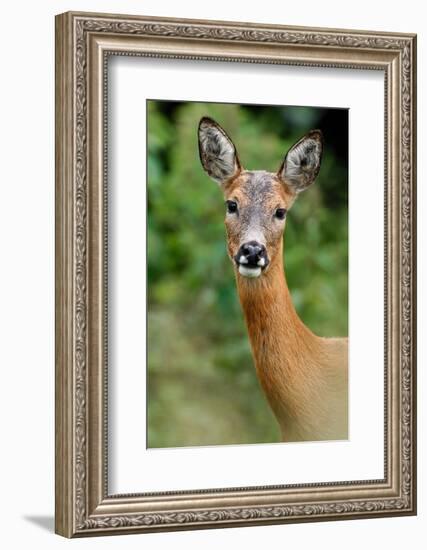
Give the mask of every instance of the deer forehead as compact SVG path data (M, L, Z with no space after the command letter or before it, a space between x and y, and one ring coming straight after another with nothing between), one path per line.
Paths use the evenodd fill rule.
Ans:
M230 184L225 190L226 199L234 199L238 201L240 208L251 207L256 208L261 211L266 211L279 206L287 208L291 205L293 199L291 194L287 192L283 184L278 178L276 174L265 171L242 171Z

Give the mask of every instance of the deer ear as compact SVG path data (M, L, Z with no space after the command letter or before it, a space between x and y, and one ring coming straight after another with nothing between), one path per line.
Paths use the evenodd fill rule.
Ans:
M234 144L223 129L213 120L207 117L203 117L200 121L198 129L198 133L199 153L202 166L209 176L217 182L223 184L228 180L240 173L241 167Z
M278 172L278 176L288 187L293 193L297 194L303 191L313 183L319 172L323 148L323 136L321 130L313 130L307 134L294 145L288 152Z

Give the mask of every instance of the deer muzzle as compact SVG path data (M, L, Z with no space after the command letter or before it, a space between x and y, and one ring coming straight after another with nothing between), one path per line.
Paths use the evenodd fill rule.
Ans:
M269 262L266 249L264 245L259 243L256 241L249 241L249 242L242 244L238 252L234 258L240 274L249 278L255 278L260 276L262 272L267 266Z

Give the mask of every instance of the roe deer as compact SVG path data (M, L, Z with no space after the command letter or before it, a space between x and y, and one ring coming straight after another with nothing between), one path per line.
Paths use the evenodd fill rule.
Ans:
M200 160L204 169L210 177L220 184L225 197L226 211L225 221L228 253L234 267L238 293L247 326L258 378L280 426L283 441L306 441L348 439L348 338L320 338L307 328L296 313L285 278L283 260L283 236L287 213L298 195L313 183L319 171L323 147L322 133L318 130L310 131L288 151L277 173L244 170L238 157L235 146L224 130L212 119L204 116L200 121L198 131Z

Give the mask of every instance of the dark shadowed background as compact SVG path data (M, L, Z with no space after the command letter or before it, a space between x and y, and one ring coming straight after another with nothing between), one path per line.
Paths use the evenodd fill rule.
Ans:
M147 101L148 138L148 447L157 447L279 442L279 431L256 378L247 335L236 291L232 265L226 253L225 232L223 222L225 209L221 189L204 173L199 160L197 138L198 121L205 115L215 119L228 133L236 146L241 162L246 169L277 170L287 150L310 129L320 128L324 134L325 146L320 173L314 185L299 196L288 216L285 235L285 263L287 280L297 311L304 322L317 334L323 336L346 336L348 329L348 110L336 109L158 101Z

